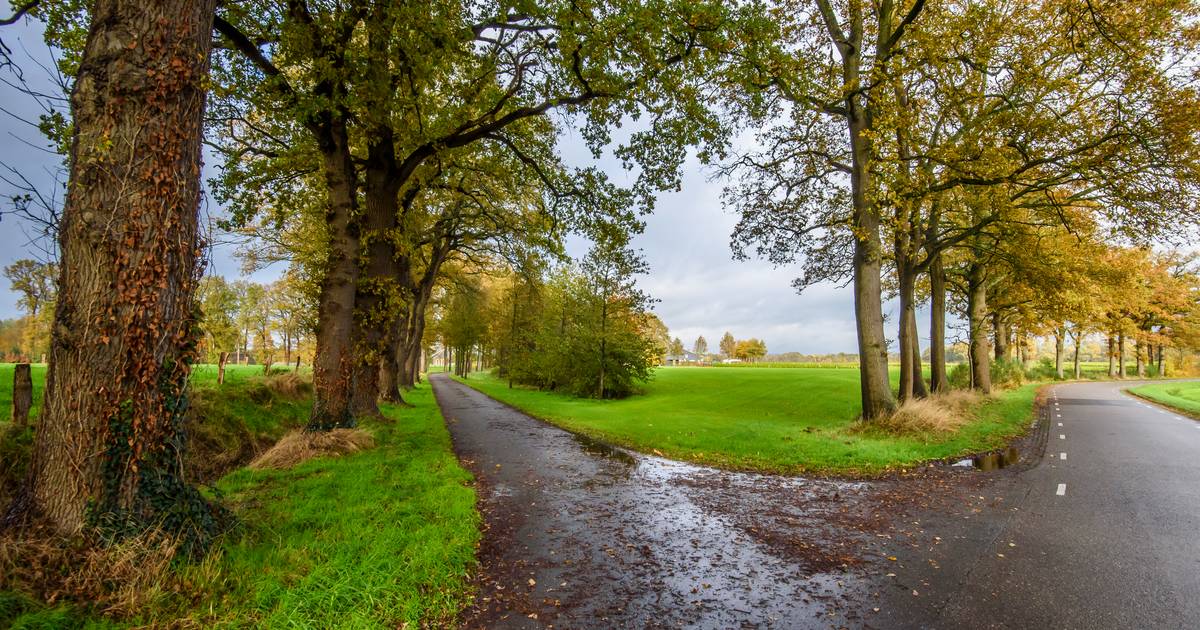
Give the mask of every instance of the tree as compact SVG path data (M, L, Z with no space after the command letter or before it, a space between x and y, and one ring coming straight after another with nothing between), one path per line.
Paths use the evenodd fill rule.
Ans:
M560 109L586 117L584 135L597 151L608 142L607 127L625 115L648 112L651 125L617 153L644 166L636 190L643 203L650 204L652 189L675 186L675 169L685 153L665 148L724 133L697 96L704 86L695 70L727 47L717 35L729 13L721 2L691 2L646 12L641 2L611 1L584 7L572 2L532 3L519 12L468 3L289 4L286 10L229 4L215 25L236 54L221 64L227 115L221 117L232 190L243 180L271 172L283 179L298 171L321 170L330 242L323 276L311 429L352 425L355 381L372 376L377 356L389 351L387 312L395 278L406 276L404 244L413 242L402 219L407 201L432 178L439 159L482 143L494 143L528 159L505 133ZM256 41L273 43L264 50Z
M726 331L722 337L719 345L720 353L725 357L730 358L735 355L736 347L736 341L730 332Z
M4 268L4 276L10 280L12 290L20 295L17 306L26 312L21 348L21 352L32 361L48 352L56 292L55 282L58 272L57 264L43 263L28 259L21 259Z
M673 355L677 357L684 355L685 350L684 346L681 340L677 337L671 341L669 350L669 354Z
M708 354L708 347L706 339L701 335L695 340L693 347L693 352L697 354L702 356Z
M1159 11L1140 3L1063 5L1056 3L880 3L870 12L859 2L817 2L815 10L779 11L786 23L760 54L739 89L749 88L742 111L769 123L759 130L760 149L740 156L729 169L743 176L725 197L743 214L734 237L736 255L750 248L778 263L804 257L806 274L795 282L799 289L819 280L855 281L865 416L891 408L878 303L882 233L892 236L891 258L901 305L898 327L901 358L900 398L919 395L923 387L914 313L919 274L928 273L931 287L933 388L945 386L943 256L950 248L970 248L992 239L978 233L1029 219L1048 225L1064 209L1087 208L1130 237L1143 237L1166 224L1190 231L1196 217L1195 118L1184 122L1167 103L1195 103L1197 90L1185 76L1166 69L1195 53L1194 8ZM987 272L979 268L975 302L986 305ZM1006 320L996 320L1003 341Z
M735 346L734 355L738 358L743 360L752 362L765 356L767 353L765 342L755 338L738 341Z
M216 510L185 481L181 469L186 382L195 348L193 296L199 276L197 263L201 129L215 0L166 0L152 4L98 0L91 5L91 22L71 96L73 129L67 197L60 228L61 270L45 395L25 490L8 511L8 522L39 516L63 534L73 534L92 524L114 539L155 527L180 536L186 545L204 545L216 531Z
M197 300L201 316L199 325L202 337L200 351L208 363L218 363L221 353L227 352L238 346L241 336L236 320L239 304L239 297L234 288L221 276L206 276L200 282L197 292Z

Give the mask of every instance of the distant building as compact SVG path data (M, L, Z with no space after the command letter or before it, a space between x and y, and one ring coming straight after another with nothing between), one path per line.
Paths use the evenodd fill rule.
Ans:
M734 364L744 362L740 359L736 358L725 358L720 361L720 363L725 364Z
M663 364L669 366L701 363L704 359L703 356L687 350L685 350L680 354L670 354L666 356Z

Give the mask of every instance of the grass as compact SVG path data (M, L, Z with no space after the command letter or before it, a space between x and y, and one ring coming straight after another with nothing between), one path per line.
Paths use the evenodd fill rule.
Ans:
M1167 406L1196 418L1200 418L1200 381L1188 381L1184 382L1169 382L1150 384L1133 388L1126 390L1135 395Z
M412 408L385 406L382 412L394 422L364 425L375 436L376 448L346 457L310 460L290 470L252 470L242 467L218 480L210 492L234 510L242 525L200 562L177 562L158 592L147 595L148 604L133 616L119 620L119 625L188 626L231 628L367 628L448 626L470 597L469 573L480 534L471 478L453 456L449 436L429 386L423 384L405 395ZM223 388L215 386L215 371L201 366L193 375L194 395L227 418L242 417L244 427L280 435L297 420L296 410L307 410L307 397L265 396L259 367L232 365ZM0 591L0 627L112 627L116 623L85 609L38 604L20 593ZM11 385L11 368L8 384L0 383L0 394Z
M921 462L998 448L1027 428L1038 385L1029 385L1009 391L980 405L977 417L954 433L900 436L861 425L856 419L860 412L857 371L837 368L711 368L659 368L640 395L621 400L593 400L517 387L509 390L506 382L488 373L473 375L465 382L482 392L564 428L644 452L658 452L666 456L726 468L788 473L813 473L857 476L872 475Z

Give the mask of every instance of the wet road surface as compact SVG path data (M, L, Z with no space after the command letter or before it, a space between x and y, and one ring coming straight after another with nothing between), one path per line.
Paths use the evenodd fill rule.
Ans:
M605 447L531 418L440 374L430 378L462 461L476 474L487 529L481 555L483 578L476 604L463 625L490 628L559 627L822 628L861 625L859 607L846 605L849 596L867 594L855 571L871 526L871 513L861 514L856 505L871 491L865 484L723 472Z
M1016 475L996 475L988 485L973 489L978 506L959 513L927 511L921 515L923 533L910 537L911 546L897 550L896 588L884 590L883 611L874 621L882 627L949 628L1080 628L1089 630L1127 628L1200 628L1200 423L1142 401L1120 391L1134 383L1062 384L1046 391L1042 430L1048 438L1037 465ZM907 590L916 588L921 596L913 597Z
M988 473L937 465L868 483L725 472L609 448L540 422L439 374L431 378L461 460L476 474L485 526L478 594L462 625L473 628L1088 628L1198 628L1200 620L1200 424L1120 393L1129 383L1070 384L1048 389L1033 432L1019 443L1023 461L1016 467Z

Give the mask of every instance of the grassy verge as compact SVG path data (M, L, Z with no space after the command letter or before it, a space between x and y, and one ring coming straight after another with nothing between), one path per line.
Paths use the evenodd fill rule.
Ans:
M484 393L569 430L638 450L720 467L771 472L870 475L932 459L940 459L999 447L1027 429L1038 385L1028 385L1005 393L980 405L977 417L955 433L901 436L860 426L855 419L860 412L857 371L834 368L660 368L642 394L622 400L592 400L516 387L509 390L507 383L489 374L471 375L466 383Z
M233 509L243 525L200 562L178 562L145 593L136 613L113 622L84 607L47 607L15 591L0 591L0 627L114 627L129 626L261 628L368 628L448 626L470 597L469 569L473 566L480 525L469 474L460 467L451 449L449 435L427 384L405 395L413 408L386 407L382 410L394 423L367 424L378 444L374 449L346 457L311 460L288 471L237 469L216 482L211 492ZM307 396L293 400L266 396L251 369L237 368L219 391L199 369L193 379L195 394L227 419L242 417L248 430L277 434L293 423L295 409L307 409Z
M1168 382L1145 385L1128 389L1127 392L1151 401L1159 403L1196 418L1200 418L1200 381L1190 381L1186 382Z

